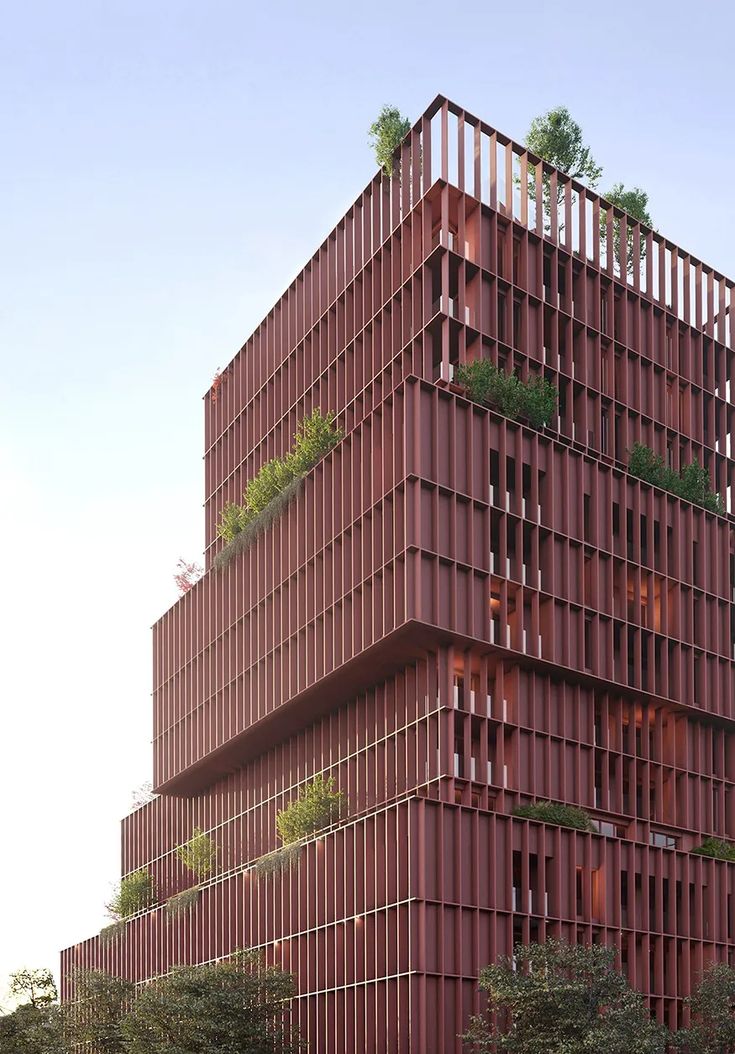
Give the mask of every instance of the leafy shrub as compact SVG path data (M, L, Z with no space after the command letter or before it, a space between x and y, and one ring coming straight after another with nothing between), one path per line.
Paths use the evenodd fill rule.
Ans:
M140 869L124 877L121 881L118 888L107 906L108 914L114 919L122 921L143 910L152 906L155 899L154 883L153 878L146 869Z
M557 411L558 395L556 387L542 376L535 376L523 383L515 374L510 374L500 369L487 359L476 359L458 366L455 372L455 382L466 388L468 397L479 404L496 408L504 415L512 419L525 418L533 427L541 428L551 420Z
M188 870L192 871L199 880L206 878L212 871L217 853L217 846L213 839L206 835L202 830L196 827L189 841L176 849L176 856Z
M591 831L595 830L593 822L587 812L580 808L557 803L540 801L525 805L519 806L513 810L513 815L523 818L533 819L546 823L583 831Z
M278 849L259 858L253 865L253 871L259 876L264 876L282 873L289 869L299 861L303 846L302 841L296 841L283 846Z
M693 849L692 853L721 860L731 861L735 861L735 844L731 842L713 837L707 837L699 847Z
M177 918L189 911L196 903L199 897L200 891L199 886L194 886L170 897L166 902L165 908L167 917L172 918Z
M389 178L393 175L394 169L395 151L403 139L409 132L411 127L410 120L403 117L397 107L386 105L381 108L377 119L371 125L368 132L371 144L374 150L376 161Z
M534 376L529 381L522 384L523 391L521 416L525 416L533 428L542 428L553 418L557 411L558 395L556 387L544 377Z
M282 497L288 490L342 439L343 432L334 426L335 416L332 412L324 416L318 408L299 423L291 450L284 458L275 458L264 464L256 475L247 483L243 497L243 504L227 503L222 510L217 530L226 543L232 542L236 537L249 529L255 529L254 538L264 527L260 520Z
M707 470L694 461L683 468L680 475L666 466L662 457L643 444L636 442L630 449L628 468L630 473L646 482L659 487L702 507L711 512L720 513L724 512L721 496L711 489L711 480Z
M278 833L285 846L293 843L336 821L339 817L346 803L346 797L343 792L336 790L334 777L325 778L320 775L301 791L298 798L277 814L276 825Z
M247 526L249 518L247 509L235 503L227 503L222 510L220 516L220 520L217 529L220 536L225 542L229 542Z

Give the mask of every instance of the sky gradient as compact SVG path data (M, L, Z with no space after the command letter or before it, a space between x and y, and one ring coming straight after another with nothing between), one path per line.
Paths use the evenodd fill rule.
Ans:
M383 103L395 103L413 121L439 91L507 134L521 140L533 116L557 104L569 106L604 170L601 189L619 181L647 189L654 224L670 238L728 275L735 276L735 208L733 201L732 47L735 13L730 3L622 2L610 8L488 2L348 5L169 0L30 2L4 4L0 40L0 479L2 570L0 616L0 787L4 821L0 866L0 1000L6 973L19 966L58 966L58 950L97 931L119 864L119 822L137 785L150 777L150 625L177 598L172 576L178 558L199 559L203 542L202 397L216 370L227 363L374 173L365 131Z

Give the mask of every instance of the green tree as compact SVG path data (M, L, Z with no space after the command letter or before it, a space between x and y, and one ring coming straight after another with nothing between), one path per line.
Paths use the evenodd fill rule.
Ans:
M377 119L371 125L368 132L370 143L374 151L377 164L381 167L387 176L391 177L394 173L395 151L401 142L411 129L410 119L404 117L396 107L385 104L381 109Z
M589 147L584 142L582 130L565 107L557 107L533 119L526 136L526 145L531 152L572 178L586 181L590 188L596 188L603 170L594 160ZM549 217L564 201L564 186L558 186L555 202L551 198L551 174L543 174L542 179L542 197L545 217ZM536 166L530 165L528 171L527 193L532 202L536 196ZM546 218L544 223L547 234L550 230L550 219ZM563 229L564 224L560 220L558 228Z
M37 969L24 968L16 971L10 975L8 990L10 995L15 999L26 1003L36 1008L47 1006L56 1003L58 996L56 984L51 971L45 968Z
M594 160L589 147L585 144L581 127L571 116L567 108L559 106L539 116L532 121L526 136L526 145L530 151L564 173L576 179L585 181L592 190L596 187L602 174L602 169Z
M175 850L178 858L188 870L192 871L196 878L201 881L210 874L216 861L217 847L213 839L205 834L200 828L196 827L190 840Z
M334 777L324 778L321 774L302 790L297 799L277 814L276 823L278 833L285 845L293 843L336 821L345 807L346 798L343 792L335 789Z
M13 1012L0 1016L0 1054L66 1054L61 1031L57 1006L35 1007L28 1002L16 1008Z
M648 194L637 186L627 191L622 183L617 183L602 196L632 217L652 229L652 223L648 208ZM628 273L632 273L634 266L634 262L632 258L634 243L633 231L629 226L626 239L627 253L626 265ZM612 224L613 236L613 251L615 260L619 260L620 234L620 218L613 218ZM601 238L604 245L607 237L607 226L602 216L600 220ZM641 238L640 245L640 260L644 260L646 253L646 242Z
M615 183L611 189L603 194L608 201L624 211L634 219L651 228L652 223L648 208L648 194L639 187L634 187L627 191L622 183Z
M483 1054L506 1051L516 1054L589 1054L600 1051L610 1054L664 1054L669 1037L666 1029L651 1019L642 999L615 968L615 949L596 945L585 946L550 940L543 945L517 946L513 959L504 958L496 965L486 967L481 973L480 986L488 995L489 1010L495 1013L495 1023L489 1015L474 1018L465 1040L474 1050Z
M139 912L152 906L155 901L155 891L153 878L146 869L141 869L124 876L107 907L107 911L111 918L118 920L124 920Z
M85 1046L99 1054L122 1054L126 1049L122 1026L123 1019L130 1009L135 995L135 987L133 983L100 971L77 971L72 975L73 987L73 1000L63 1005L62 1012L64 1036L69 1046Z
M12 1012L0 1015L0 1054L63 1054L64 1050L57 1001L57 990L51 971L44 969L23 969L11 974L8 988L10 996L21 1001Z
M735 1047L735 970L725 963L715 963L707 969L694 993L687 1001L691 1011L693 1021L689 1028L680 1030L676 1035L676 1048L684 1051L688 1054L731 1054Z
M285 1021L289 1002L294 993L294 983L290 975L274 967L266 968L257 952L243 952L231 960L209 965L177 968L143 988L123 1021L122 1028L126 1054L237 1054L286 1054L299 1048Z

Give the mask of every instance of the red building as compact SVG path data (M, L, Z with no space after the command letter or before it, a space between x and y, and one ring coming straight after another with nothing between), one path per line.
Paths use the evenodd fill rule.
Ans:
M557 937L615 943L629 977L672 1026L704 964L731 958L735 945L734 865L691 852L707 837L735 838L734 556L732 534L732 282L443 98L437 98L404 141L393 180L378 173L234 359L205 403L207 573L154 627L154 799L123 821L122 873L146 867L155 875L159 903L190 884L174 852L200 826L218 843L218 867L189 913L171 920L162 906L138 914L111 944L93 938L63 953L63 972L80 963L143 980L179 963L206 962L251 945L296 975L300 994L293 1007L312 1054L364 1051L448 1054L478 1004L478 969L521 942ZM284 453L300 420L315 407L335 411L346 438L307 476L303 490L266 532L222 571L213 570L219 513L267 459ZM456 364L483 356L526 379L542 374L559 388L559 416L539 430L473 403L451 382ZM258 875L251 864L277 846L275 814L317 774L333 775L350 802L346 818L307 842L296 865L280 874ZM627 459L634 440L650 445L676 470L698 458L729 511L713 513L630 474ZM537 799L573 804L588 810L596 830L587 833L513 816L514 809Z

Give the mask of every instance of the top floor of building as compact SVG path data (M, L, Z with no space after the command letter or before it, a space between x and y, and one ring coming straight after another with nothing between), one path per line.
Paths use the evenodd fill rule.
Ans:
M732 345L733 282L478 119L439 96L422 115L401 144L393 179L379 171L239 352L205 399L207 545L210 556L216 545L216 521L224 502L239 499L245 483L266 459L284 453L299 419L315 406L335 411L348 431L408 373L447 383L461 361L484 356L524 376L542 373L559 388L559 415L551 427L569 440L624 466L629 443L644 440L676 468L695 458L708 469L730 512L730 461L735 420L730 396L735 356Z

